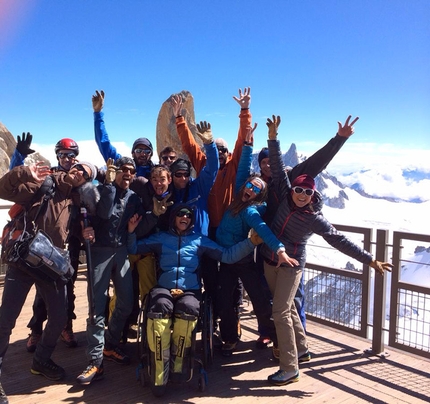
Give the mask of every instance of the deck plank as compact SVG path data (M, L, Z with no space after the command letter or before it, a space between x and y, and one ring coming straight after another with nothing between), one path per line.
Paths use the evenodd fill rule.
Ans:
M251 313L252 305L244 305L242 316L242 339L236 352L229 358L224 358L216 350L214 363L208 371L209 383L205 392L198 392L196 374L191 382L171 386L162 399L155 399L148 388L141 387L135 376L138 363L136 342L132 340L124 349L133 357L131 366L122 366L105 361L105 379L84 388L75 383L75 377L86 367L85 344L85 322L87 309L85 272L80 270L76 284L76 313L78 318L73 324L80 345L75 349L67 348L60 340L52 359L65 368L67 373L65 381L53 382L29 372L33 355L26 352L25 346L28 333L27 323L31 316L34 288L30 293L11 337L10 346L3 364L2 382L11 404L50 403L171 403L259 403L283 404L287 402L312 404L329 403L421 403L430 402L430 365L428 360L387 347L388 357L367 356L364 352L370 346L370 342L312 322L308 322L308 334L312 355L312 361L301 365L301 375L298 383L280 387L270 386L266 377L279 368L272 358L270 349L255 350L256 320Z

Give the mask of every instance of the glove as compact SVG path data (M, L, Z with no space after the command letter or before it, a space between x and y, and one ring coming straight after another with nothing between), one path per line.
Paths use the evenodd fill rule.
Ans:
M116 175L116 171L117 173L118 169L114 164L114 160L111 158L109 158L106 163L107 168L105 182L106 184L110 184L114 182Z
M255 230L252 230L250 237L251 242L255 245L255 246L263 243L263 240L258 234Z
M198 131L197 134L204 144L209 144L213 142L213 137L210 123L209 123L205 121L201 121L199 122L201 123L196 125Z
M384 271L388 271L391 272L391 268L393 268L393 265L389 263L385 262L381 262L373 259L369 265L382 275L384 275Z
M159 216L167 211L167 208L172 205L173 205L174 201L167 202L167 199L169 199L171 195L169 192L162 200L159 200L155 197L153 197L153 211L154 215Z
M22 140L18 134L17 139L17 144L16 148L21 155L26 156L35 152L36 151L30 148L30 147L32 140L32 136L28 131L27 134L26 135L24 131L22 134Z

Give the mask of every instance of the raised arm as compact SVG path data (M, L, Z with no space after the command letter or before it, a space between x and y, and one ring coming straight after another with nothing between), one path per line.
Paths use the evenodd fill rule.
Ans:
M350 122L351 115L349 115L344 124L338 123L338 131L335 137L334 137L324 146L304 161L296 166L290 171L289 176L292 181L300 175L307 174L314 178L324 170L341 148L349 137L354 133L354 129L353 125L358 121L359 117L357 117Z
M9 169L10 170L17 166L20 166L24 164L24 161L27 155L31 154L36 151L30 148L32 140L32 136L28 131L27 134L24 131L21 138L18 134L17 139L17 143L16 148L11 158Z
M105 92L102 89L100 92L97 89L96 92L92 97L92 103L94 114L94 126L95 140L98 146L99 150L103 157L106 163L109 158L115 160L121 157L117 152L116 148L112 146L107 132L105 126L104 119L104 114L105 113L101 112L104 105Z
M251 87L245 87L243 92L239 88L239 97L233 96L233 99L239 104L241 108L239 117L240 119L240 123L238 135L233 151L231 163L237 168L239 164L240 159L242 150L246 137L247 133L247 129L252 126L251 120L252 116L250 112L251 94Z
M250 175L251 169L252 158L253 144L253 134L258 124L255 124L254 128L248 127L246 131L244 146L242 150L241 156L238 167L237 172L235 184L235 194L237 194L241 187L245 182Z
M291 189L291 183L285 170L285 166L283 162L279 141L277 140L278 128L281 122L281 117L273 115L272 120L268 118L266 123L268 127L268 143L270 167L275 191L279 200L287 197Z
M196 141L190 129L189 128L183 115L183 106L182 97L180 94L172 95L171 101L171 105L176 121L176 126L179 138L181 142L182 149L187 155L189 160L196 171L197 176L206 164L206 155L202 151L199 145Z
M210 190L211 190L217 176L219 168L218 151L214 142L212 133L210 123L201 121L197 126L198 133L197 131L198 136L202 139L204 146L206 154L206 163L198 176L196 180L202 197L207 198L209 197Z

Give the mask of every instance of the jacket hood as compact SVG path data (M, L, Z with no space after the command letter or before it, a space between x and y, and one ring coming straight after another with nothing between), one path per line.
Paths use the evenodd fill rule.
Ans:
M169 222L169 228L174 234L178 234L175 225L175 221L177 213L182 209L186 209L190 211L192 214L190 226L188 228L186 234L187 234L191 233L195 223L196 218L195 217L195 208L185 203L181 203L173 205L172 209L170 213Z

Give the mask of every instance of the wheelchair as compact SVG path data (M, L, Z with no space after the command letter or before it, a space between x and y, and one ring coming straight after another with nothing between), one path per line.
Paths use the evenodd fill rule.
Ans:
M142 386L149 386L154 396L160 397L165 393L166 385L170 382L190 382L193 378L195 364L199 371L198 384L198 391L204 392L208 382L207 373L206 371L213 361L213 307L211 299L207 293L203 291L200 303L200 309L198 318L184 314L180 317L186 321L197 320L191 335L191 346L188 350L188 355L184 354L182 369L186 371L179 374L182 376L178 379L178 373L174 373L170 370L168 374L163 369L163 379L160 385L160 379L156 380L160 373L155 364L155 352L151 351L147 333L148 321L154 320L149 312L150 302L150 294L144 297L139 314L138 323L138 331L137 344L138 348L139 364L136 370L136 375ZM196 339L197 333L201 333L200 345L198 345ZM172 338L173 330L172 324L170 324L170 338ZM199 346L200 355L196 355L196 347ZM161 349L161 341L158 349Z

